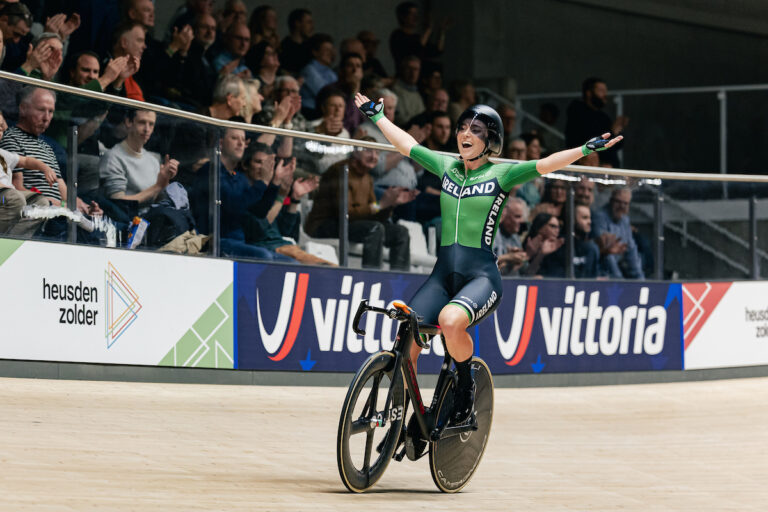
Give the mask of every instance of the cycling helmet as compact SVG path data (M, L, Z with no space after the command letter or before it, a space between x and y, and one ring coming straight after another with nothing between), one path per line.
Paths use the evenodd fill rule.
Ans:
M458 119L456 129L456 135L458 136L460 127L462 122L476 120L481 122L487 127L487 136L485 140L485 148L481 154L470 160L475 160L489 153L493 156L497 156L501 154L504 137L502 121L498 113L492 108L486 105L480 104L471 107L464 111Z

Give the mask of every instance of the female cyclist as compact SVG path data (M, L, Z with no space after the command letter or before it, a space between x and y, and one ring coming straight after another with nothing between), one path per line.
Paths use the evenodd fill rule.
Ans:
M374 102L359 92L355 97L356 106L376 124L388 141L403 155L410 158L441 179L442 187L440 199L442 223L441 245L436 263L431 275L411 300L410 307L423 317L425 322L440 325L446 348L456 363L458 377L451 422L458 424L467 421L472 416L475 390L470 368L470 360L473 353L473 343L467 329L491 314L499 304L502 293L502 282L492 249L493 243L501 213L509 193L513 187L571 164L586 154L610 148L621 140L622 135L609 140L609 133L593 138L583 146L558 152L543 159L513 164L491 164L489 157L501 154L504 137L501 119L495 110L485 105L476 105L469 108L458 118L456 131L459 159L436 153L418 144L416 140L383 116L383 101ZM414 367L421 348L414 342L411 355Z

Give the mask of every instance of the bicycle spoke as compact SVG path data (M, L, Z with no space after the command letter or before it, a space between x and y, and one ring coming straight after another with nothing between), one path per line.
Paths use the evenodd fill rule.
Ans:
M358 434L372 430L371 423L369 418L361 418L353 422L352 422L350 430L350 436Z
M365 455L363 468L363 472L366 473L370 470L370 462L373 444L374 430L370 430L367 435L365 449Z

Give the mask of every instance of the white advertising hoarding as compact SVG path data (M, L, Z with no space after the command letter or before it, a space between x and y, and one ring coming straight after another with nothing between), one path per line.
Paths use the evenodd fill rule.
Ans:
M232 308L233 262L204 258L38 242L22 242L0 238L0 358L13 359L152 365L224 367L232 368L234 364Z
M689 283L683 284L684 310L684 337L685 343L684 364L686 369L696 369L764 365L768 364L768 282L723 282Z

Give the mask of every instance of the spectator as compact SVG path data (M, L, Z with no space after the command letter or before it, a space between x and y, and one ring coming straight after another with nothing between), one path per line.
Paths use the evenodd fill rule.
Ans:
M31 13L29 9L25 4L18 2L10 2L0 6L0 30L3 34L5 52L0 69L7 71L14 71L20 67L24 62L27 56L28 46L31 36L29 32L33 22Z
M430 43L430 38L432 34L432 24L428 19L422 28L420 24L420 16L417 3L411 1L407 1L399 4L396 8L396 15L399 27L390 36L390 49L395 63L395 67L399 68L401 63L406 57L414 55L423 60L433 60L443 52L445 40L445 33L448 23L446 18L441 23L435 44Z
M541 198L543 186L543 178L537 178L526 183L516 191L516 195L525 200L529 207L533 208L541 202ZM537 160L541 158L541 146L538 134L529 132L525 133L520 136L526 144L526 153L525 160Z
M443 77L442 66L438 63L425 62L420 72L419 89L423 99L426 103L427 98L436 91L443 89Z
M245 239L248 244L260 247L294 259L301 263L320 265L335 265L327 261L305 252L297 245L285 238L298 239L299 226L301 221L298 206L301 197L316 189L319 183L317 177L294 180L292 175L288 175L285 181L281 182L278 194L266 215L259 215L249 212L245 216L244 223ZM275 171L275 155L268 146L252 142L245 151L242 167L245 175L251 185L260 180L265 186L272 181ZM287 165L295 167L295 159Z
M600 251L597 245L589 238L591 231L591 212L588 206L578 204L575 208L574 237L574 255L573 259L574 271L574 277L579 278L594 278L598 277L600 255Z
M288 98L294 114L290 120L286 114L283 118L276 126L299 131L308 131L307 121L301 113L301 98L299 94L299 85L296 79L289 75L280 76L275 79L275 90L274 101L264 103L260 112L256 114L253 123L268 126L275 126L272 121L276 118L275 114L281 114L279 106ZM280 115L276 117L280 121Z
M12 182L12 170L18 167L37 170L43 172L51 184L55 182L56 173L40 160L30 157L22 156L0 149L0 234L8 234L23 237L29 237L33 235L43 221L34 219L22 218L22 211L25 206L49 206L49 201L42 194L31 191L22 192L15 189ZM7 125L1 113L0 116L0 139L7 129Z
M43 170L20 167L13 170L12 182L16 189L24 193L32 191L42 193L54 206L60 206L67 196L67 187L62 177L59 166L52 147L41 138L47 129L54 114L56 97L52 91L40 88L26 87L21 91L19 101L19 123L7 131L0 142L0 148L21 156L29 156L41 161L55 173L56 179L52 180L50 175ZM78 197L76 208L84 214L102 213L96 203L87 204Z
M243 130L227 128L220 140L221 154L218 172L220 173L221 227L221 254L232 257L245 257L261 259L293 262L294 260L260 247L247 244L245 240L243 221L248 211L263 217L275 201L281 183L292 170L288 166L278 165L272 180L267 186L260 180L251 184L243 173L238 172L246 146L246 136ZM197 224L201 232L208 233L208 215L209 193L207 180L203 180L194 188L192 206ZM205 175L211 171L209 161L201 171Z
M519 137L515 137L505 146L506 155L505 153L506 158L515 160L522 161L526 160L527 152L527 146L525 140Z
M179 162L166 155L162 165L158 155L145 150L144 147L150 139L154 131L156 120L155 112L143 110L128 110L124 123L126 128L127 136L124 140L106 152L102 158L99 169L103 193L107 198L134 201L138 202L140 215L145 213L175 177L178 171Z
M241 23L230 25L225 33L224 38L225 51L219 55L214 60L214 67L217 72L228 74L234 74L244 78L251 78L252 72L246 65L244 59L251 45L251 34L246 24Z
M289 35L285 37L282 41L280 49L280 59L282 64L282 68L293 75L298 76L301 70L310 62L311 56L308 46L308 41L314 31L314 24L312 14L309 10L299 8L290 12L288 19Z
M225 75L218 80L213 92L212 104L206 109L205 113L213 118L226 120L241 114L246 103L247 97L243 81L239 76L233 75Z
M398 74L392 88L393 92L398 95L398 103L395 115L395 123L400 126L404 126L413 117L425 111L425 106L422 97L418 90L419 77L421 66L421 61L415 54L402 59L398 70Z
M633 237L632 230L628 213L632 197L631 188L617 188L612 191L610 202L604 207L596 211L592 227L594 235L600 248L602 265L609 278L645 279L637 247Z
M213 15L213 8L214 0L187 0L185 4L179 7L174 14L169 24L165 37L165 41L170 41L173 27L183 26L189 24L193 24L194 20L201 16Z
M180 52L178 76L166 87L165 97L172 101L181 102L191 105L193 111L211 104L212 93L218 76L208 53L216 38L216 23L212 15L201 15L193 20L193 39L185 56L183 52L187 36L177 28L168 47L171 58L175 58L176 52Z
M27 58L19 69L19 73L36 78L40 78L48 81L52 81L59 70L63 61L63 42L58 34L50 32L44 32L32 42L32 50L28 53Z
M345 93L337 89L328 88L323 91L322 96L318 96L318 101L322 115L320 119L310 123L310 127L313 127L315 132L326 135L331 135L343 138L350 138L350 134L343 125L346 110L347 98Z
M416 173L417 163L407 158L396 159L392 156L392 160L388 159L383 173L379 173L380 165L374 169L376 197L380 197L389 188L395 187L402 190L412 191L415 198L415 193L418 183ZM423 142L428 135L430 129L430 125L426 116L415 116L406 126L406 131L418 141ZM371 137L372 141L376 140Z
M505 139L504 144L506 148L517 136L517 125L516 127L517 114L516 110L512 105L504 104L499 107L498 112L501 118L504 131Z
M125 5L125 19L136 21L142 24L148 32L154 28L155 22L155 7L152 0L126 0Z
M348 232L350 241L363 243L362 264L364 268L382 268L383 246L390 248L390 268L394 270L410 271L410 245L408 232L405 227L392 223L390 219L394 208L411 200L411 196L408 192L394 187L389 189L377 203L374 193L373 178L369 172L378 164L378 151L369 149L357 149L351 157L335 164L326 172L321 181L319 190L306 222L306 231L310 236L325 238L337 238L339 234L339 178L345 167L349 168L348 214L349 218Z
M364 57L364 64L363 69L365 74L372 74L382 78L387 78L388 75L381 62L376 56L380 42L373 32L365 30L358 33L357 38L362 44L365 52Z
M261 5L254 10L249 21L249 26L252 36L252 44L257 44L263 41L267 41L276 51L280 46L280 40L277 31L277 14L274 8L269 5Z
M366 59L365 47L359 39L355 38L346 38L341 41L340 46L340 53L342 56L346 54L355 54L359 55L362 60L364 67Z
M542 199L542 204L544 203L551 204L553 213L554 213L562 223L565 216L565 205L567 198L568 187L564 181L553 179L548 179L545 184Z
M253 73L259 80L261 84L260 92L266 101L272 101L274 98L274 92L275 82L280 65L277 50L268 40L263 40L252 47L245 58L246 64Z
M432 91L427 95L426 104L426 112L432 112L436 111L443 112L448 112L449 106L449 95L446 89L441 88Z
M115 38L112 50L112 58L126 57L127 64L118 78L112 84L113 89L117 94L134 100L145 101L142 89L134 76L140 68L142 55L146 47L146 30L141 23L134 21L128 21L119 25L115 30Z
M582 84L582 98L574 101L568 106L565 134L566 138L565 143L566 147L578 146L598 134L610 132L612 138L621 134L630 120L624 116L618 116L613 122L609 115L603 110L607 103L608 92L605 81L596 77L589 77ZM621 142L614 147L608 150L600 152L599 156L601 163L605 162L613 167L619 167L617 151L621 146Z
M579 181L574 188L574 201L576 205L582 205L591 209L594 199L594 193L595 183L586 176L581 176Z
M450 90L451 94L451 102L449 105L448 112L451 117L452 122L455 123L460 115L469 107L477 103L476 98L476 91L474 86L471 82L462 80L452 82Z
M527 204L520 198L513 197L508 200L502 213L493 248L500 271L504 275L519 275L520 271L527 262L528 257L522 245L521 234L524 228L529 212Z
M338 77L331 67L335 58L335 51L332 38L326 34L316 34L309 39L308 44L312 58L310 62L302 68L300 75L303 80L300 91L302 102L303 114L309 119L316 119L318 115L317 95L322 88L337 81Z
M256 78L244 82L248 100L245 105L242 112L243 122L256 124L254 117L262 111L262 102L263 98L259 92L259 82ZM282 101L275 106L274 113L269 125L273 127L285 127L286 124L291 124L292 119L300 105L289 97L284 97ZM293 137L280 137L279 140L278 154L282 157L286 158L291 157L293 150ZM273 134L262 133L258 135L257 140L266 145L273 145L278 138Z
M348 133L354 134L358 126L362 123L363 117L361 115L354 102L355 95L360 91L363 74L363 64L362 57L355 53L342 54L341 62L339 68L339 79L338 81L323 88L318 95L318 97L324 96L328 88L334 88L344 93L345 97L345 108L343 118L343 125Z
M529 276L564 276L565 252L563 248L564 239L560 237L560 224L554 215L547 213L539 213L534 217L529 231L522 242L529 263L522 273Z
M426 147L432 150L437 151L455 152L457 149L454 141L450 140L452 135L450 118L447 112L434 111L429 113L427 117L430 123L430 129L425 141Z

